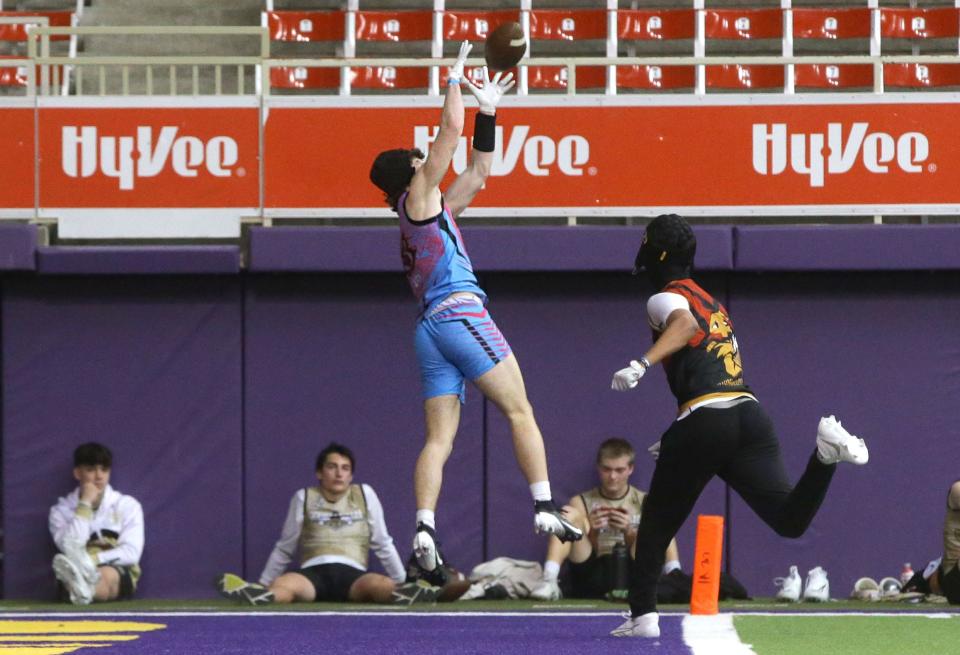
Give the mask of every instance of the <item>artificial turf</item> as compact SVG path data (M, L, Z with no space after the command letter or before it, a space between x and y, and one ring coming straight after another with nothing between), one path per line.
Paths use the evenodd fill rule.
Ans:
M736 616L733 622L742 642L750 644L758 655L957 655L960 651L960 614L952 614L946 618L933 618L905 613L899 616L819 616L815 617L798 615L778 616ZM871 610L882 611L886 608L874 603Z

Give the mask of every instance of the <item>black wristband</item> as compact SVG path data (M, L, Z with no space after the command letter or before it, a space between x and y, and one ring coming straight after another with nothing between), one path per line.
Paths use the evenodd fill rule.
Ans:
M482 152L493 152L495 148L496 136L495 126L496 120L495 115L486 114L482 112L477 112L475 119L475 123L473 139L473 145L474 149Z

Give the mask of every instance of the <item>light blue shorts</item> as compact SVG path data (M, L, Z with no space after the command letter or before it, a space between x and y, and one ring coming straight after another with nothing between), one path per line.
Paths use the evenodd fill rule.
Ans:
M464 379L475 380L511 354L511 348L482 303L478 298L466 296L443 301L427 316L420 321L415 332L415 348L421 371L424 399L443 395L457 395L462 403L466 397Z

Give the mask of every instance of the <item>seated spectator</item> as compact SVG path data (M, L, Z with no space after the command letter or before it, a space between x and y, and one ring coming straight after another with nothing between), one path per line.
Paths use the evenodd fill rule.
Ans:
M952 484L947 496L947 505L944 526L944 543L942 556L928 565L924 571L916 573L903 588L902 592L919 592L944 596L952 604L960 604L960 544L960 479Z
M269 557L258 583L248 582L233 574L225 574L218 579L218 589L225 597L254 605L322 601L388 603L435 602L440 589L422 582L405 583L406 571L386 527L382 506L374 490L368 484L352 484L355 460L350 448L332 442L321 451L316 460L316 476L320 485L298 490L292 497L281 535ZM367 572L369 549L374 551L388 575ZM294 571L284 572L298 550L301 567Z
M568 520L583 531L586 538L578 542L562 543L554 537L550 539L541 583L532 590L531 596L541 600L556 600L562 597L558 579L560 568L564 561L569 561L569 596L576 598L603 598L616 587L626 588L626 578L617 583L614 551L624 550L622 557L633 557L635 539L645 493L628 483L634 470L635 450L626 440L613 438L602 442L596 460L599 485L572 498L563 510ZM667 574L681 569L676 541L672 540L668 547L663 572ZM625 576L629 563L620 563L621 576Z
M52 561L54 573L71 603L84 605L89 603L132 598L141 574L139 563L144 544L144 518L140 503L130 496L119 493L109 485L112 466L112 453L106 446L92 442L79 445L73 454L74 465L73 474L78 483L77 488L54 505L49 512L49 528L59 552Z

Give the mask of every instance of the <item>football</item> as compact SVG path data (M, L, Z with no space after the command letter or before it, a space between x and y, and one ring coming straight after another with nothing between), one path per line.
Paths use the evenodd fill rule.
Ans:
M493 71L506 71L516 66L526 51L526 39L521 26L518 22L507 22L500 25L487 36L485 43L484 55L488 68Z

